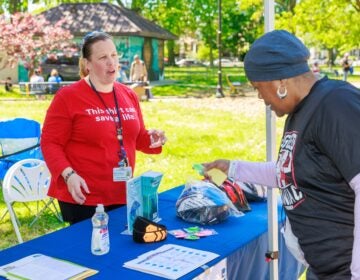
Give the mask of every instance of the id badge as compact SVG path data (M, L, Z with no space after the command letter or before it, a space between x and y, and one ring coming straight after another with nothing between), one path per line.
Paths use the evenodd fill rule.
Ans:
M115 182L128 181L132 176L132 170L131 166L125 166L123 167L119 167L113 168L113 181Z

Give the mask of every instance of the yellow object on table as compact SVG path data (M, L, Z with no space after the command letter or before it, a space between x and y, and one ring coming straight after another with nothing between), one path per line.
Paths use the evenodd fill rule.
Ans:
M211 177L211 179L217 186L221 186L227 178L227 175L223 172L220 170L216 168L214 168L210 170L206 173Z

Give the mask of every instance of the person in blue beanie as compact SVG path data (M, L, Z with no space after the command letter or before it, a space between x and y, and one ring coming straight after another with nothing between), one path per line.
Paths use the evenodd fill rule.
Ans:
M360 279L360 129L355 125L360 123L360 90L347 82L336 80L331 80L326 77L318 80L308 66L309 51L299 39L285 30L277 30L267 33L255 41L245 57L244 64L246 75L258 93L258 97L279 117L287 116L276 162L252 162L221 159L203 164L206 177L210 177L206 172L213 168L218 168L237 181L253 183L279 188L286 215L286 221L283 230L286 244L295 257L307 267L307 279L347 279L351 280Z

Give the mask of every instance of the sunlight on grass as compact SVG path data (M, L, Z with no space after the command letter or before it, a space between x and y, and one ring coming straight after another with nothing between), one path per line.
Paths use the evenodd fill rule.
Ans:
M192 164L211 161L220 158L252 160L257 161L265 160L266 151L265 120L265 106L254 97L230 99L205 98L201 99L170 99L156 100L141 103L144 119L148 128L156 128L163 129L169 139L163 149L163 153L159 155L148 155L137 152L137 162L135 176L148 170L161 171L164 175L159 190L163 191L183 184L190 179L200 176L192 169ZM37 120L42 123L51 100L19 100L15 101L1 100L1 106L0 119L18 117L25 117ZM60 223L49 213L32 228L28 228L27 221L30 217L27 209L17 205L19 215L24 222L21 231L25 240L65 226L65 224ZM16 239L8 216L1 222L0 232L3 237L0 241L0 249L16 244ZM0 214L4 211L5 207L4 203L0 199ZM282 127L283 119L278 120L278 126ZM279 128L279 137L282 130Z
M27 203L30 209L25 206L25 204L19 203L15 203L13 207L18 219L20 223L19 229L23 239L25 241L33 238L56 230L64 227L66 223L61 223L49 209L46 210L34 224L30 227L31 223L38 212L37 203ZM11 222L9 213L7 212L6 207L1 196L0 203L0 218L3 217L0 226L0 236L2 237L0 241L0 249L2 249L17 244L17 239Z
M238 159L253 161L264 161L266 157L265 109L262 101L258 100L253 93L244 97L217 99L213 97L215 93L214 87L217 83L217 68L202 68L191 69L183 68L169 68L166 72L166 78L176 81L174 85L158 86L151 89L154 96L166 98L141 103L144 118L147 128L157 128L165 131L169 142L163 147L163 153L159 155L148 155L137 153L135 176L148 170L161 171L164 175L159 190L163 191L183 184L192 179L200 179L199 175L192 169L192 164L211 161L219 158ZM36 120L43 123L47 109L51 101L52 96L46 96L47 100L37 100L35 96L20 95L16 89L13 93L6 93L0 87L0 119L24 117ZM33 227L29 227L33 214L36 210L34 202L31 206L31 212L21 204L15 204L16 212L22 225L19 229L25 242L36 237L65 227L67 224L59 222L51 212L46 211ZM0 250L18 244L8 213L0 223ZM243 69L227 68L223 72L238 75L242 83L247 84ZM284 118L277 120L277 147L281 137ZM0 197L0 219L6 208L1 195ZM348 81L360 81L360 75L352 75ZM227 85L223 79L224 91L226 95ZM306 280L305 272L298 280ZM188 97L209 97L207 98L186 98ZM179 98L168 98L175 96Z
M144 118L147 128L157 128L165 131L169 142L163 147L163 153L159 155L148 155L137 153L135 176L149 170L159 171L164 174L159 190L163 191L181 185L194 178L200 179L198 174L192 170L192 164L211 161L220 158L265 161L266 149L265 118L265 109L262 101L257 99L255 94L251 93L245 97L228 98L218 99L214 97L217 83L217 69L203 67L192 69L170 67L166 69L166 79L172 79L176 84L152 87L152 92L156 98L149 102L141 102ZM48 95L45 100L37 100L35 96L21 95L15 86L13 93L7 93L0 87L0 119L23 117L33 119L43 123L47 109L53 96ZM25 241L66 226L66 224L58 222L56 218L50 213L45 213L39 221L33 227L29 228L31 213L21 204L17 204L15 208L22 225L20 230ZM0 222L0 233L2 237L0 241L0 249L16 244L16 238L8 215ZM246 83L243 69L235 68L226 68L222 74L236 74L242 82ZM0 195L0 216L5 210L5 205ZM283 118L277 121L278 128L283 126ZM223 80L224 92L228 96L225 79ZM278 129L278 142L281 134L282 129Z

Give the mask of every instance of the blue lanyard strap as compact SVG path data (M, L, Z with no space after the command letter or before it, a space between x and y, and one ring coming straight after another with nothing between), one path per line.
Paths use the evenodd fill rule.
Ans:
M115 88L113 86L113 94L115 105L116 112L118 117L118 123L113 117L116 131L116 137L118 140L120 146L120 150L118 153L120 161L119 162L119 166L124 167L124 166L128 166L129 164L124 146L123 139L123 131L121 119L120 112L117 99L116 96ZM107 112L111 117L110 110L101 96L89 78L89 82L91 86L91 87L98 97L104 106Z

